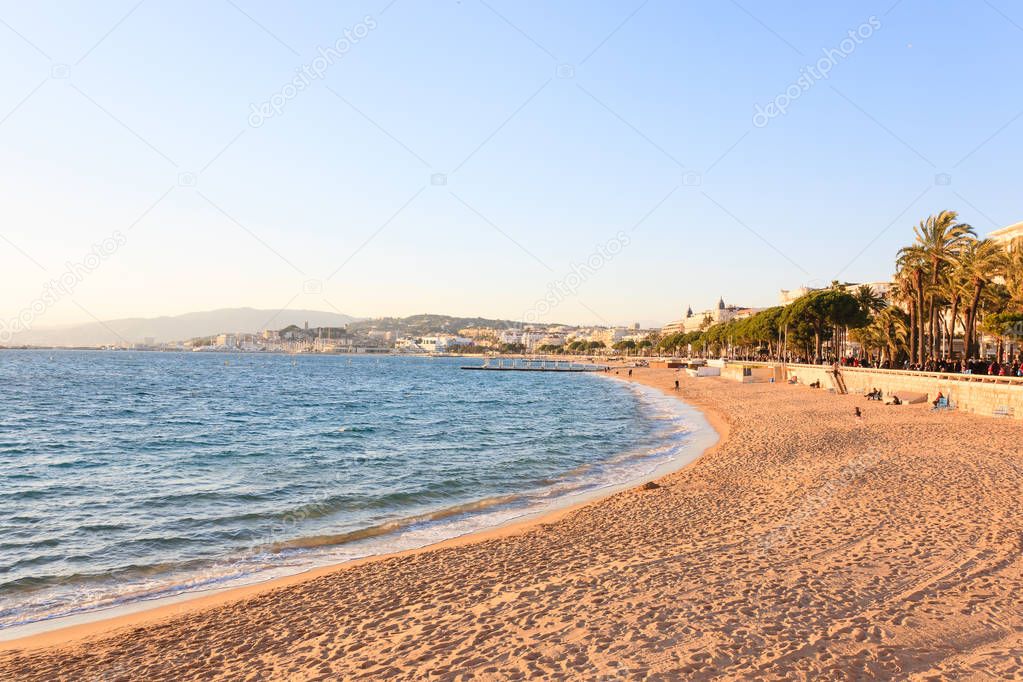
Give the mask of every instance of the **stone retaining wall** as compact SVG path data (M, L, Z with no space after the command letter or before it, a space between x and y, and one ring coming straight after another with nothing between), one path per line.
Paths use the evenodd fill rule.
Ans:
M900 392L925 393L932 402L940 391L960 410L981 415L1011 416L1023 420L1023 378L1007 377L989 377L977 375L947 374L844 367L839 369L849 394L863 394L875 388L880 389L886 396ZM835 388L834 378L830 367L788 364L776 366L784 381L795 376L802 385L819 381L823 389Z

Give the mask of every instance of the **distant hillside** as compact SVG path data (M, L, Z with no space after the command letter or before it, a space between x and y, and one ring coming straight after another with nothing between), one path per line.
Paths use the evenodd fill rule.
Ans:
M95 346L114 345L125 342L138 343L150 338L159 343L209 336L227 332L257 332L265 328L279 329L292 324L301 326L308 322L311 327L341 327L358 319L350 316L331 312L307 310L279 310L244 308L231 308L155 318L130 318L47 329L34 329L14 335L8 345L67 346Z
M461 329L469 327L484 327L502 329L520 328L523 323L510 320L503 320L474 317L457 317L445 315L429 314L422 314L401 318L390 317L367 319L351 324L349 328L354 331L375 329L395 332L398 336L408 336L412 337L440 333L455 334Z

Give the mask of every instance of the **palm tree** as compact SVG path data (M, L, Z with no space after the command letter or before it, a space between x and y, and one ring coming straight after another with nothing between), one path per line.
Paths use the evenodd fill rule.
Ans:
M964 339L964 352L966 357L972 357L976 348L976 337L978 314L985 289L995 278L1004 274L1008 263L1008 256L1001 244L986 239L969 242L957 261L957 266L966 284L966 297Z
M953 355L953 347L955 336L956 326L959 320L960 307L963 300L963 294L967 284L959 267L958 268L958 256L957 261L953 263L953 267L949 269L939 286L938 292L940 297L947 302L949 309L946 328L946 346L949 358Z
M884 343L884 352L887 352L888 358L893 364L897 361L899 353L905 348L908 334L908 327L905 315L900 309L893 305L881 311L876 315L872 325L877 331L879 337ZM880 361L884 361L884 353Z
M895 272L892 285L888 293L889 299L895 307L908 314L906 321L906 333L907 353L912 360L913 350L915 346L915 325L913 285L911 273L906 269L900 269Z
M1019 237L1010 244L1008 251L1005 277L1007 290L1011 300L1010 304L1017 312L1023 312L1023 237Z
M910 362L923 361L924 337L923 315L924 311L924 291L925 271L929 263L926 253L918 245L914 245L900 249L896 279L909 305L910 315Z
M873 314L885 308L887 303L884 297L875 293L873 289L868 285L864 284L859 286L853 294L866 314Z
M878 361L883 364L887 360L894 364L902 352L908 349L907 341L909 330L907 315L898 306L889 306L877 312L867 326L853 331L854 338L862 344L865 348L877 351Z
M916 239L914 245L918 256L927 262L927 270L930 277L926 291L926 307L925 316L918 321L922 332L926 321L926 331L927 345L921 344L921 349L926 348L928 355L933 358L937 347L937 334L938 306L936 302L941 278L948 265L958 256L968 242L975 238L975 231L970 225L958 222L958 215L955 211L945 210L936 215L932 215L913 228ZM924 360L922 350L920 360Z

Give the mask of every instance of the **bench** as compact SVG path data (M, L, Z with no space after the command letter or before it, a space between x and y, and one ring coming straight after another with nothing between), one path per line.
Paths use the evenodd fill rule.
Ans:
M1014 408L1009 406L1003 406L1005 405L996 407L993 411L991 415L998 417L1005 417L1010 418L1014 416Z

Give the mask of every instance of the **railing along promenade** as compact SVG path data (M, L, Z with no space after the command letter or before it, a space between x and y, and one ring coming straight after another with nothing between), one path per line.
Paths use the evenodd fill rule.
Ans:
M970 374L958 372L945 372L922 370L904 370L880 368L845 366L839 365L838 370L843 373L869 373L910 378L928 378L946 381L976 382L994 384L1004 384L1018 386L1023 386L1023 377L976 374ZM728 363L749 365L815 369L829 372L835 369L833 365L786 362L782 360L774 361L750 361L738 359L726 359Z

